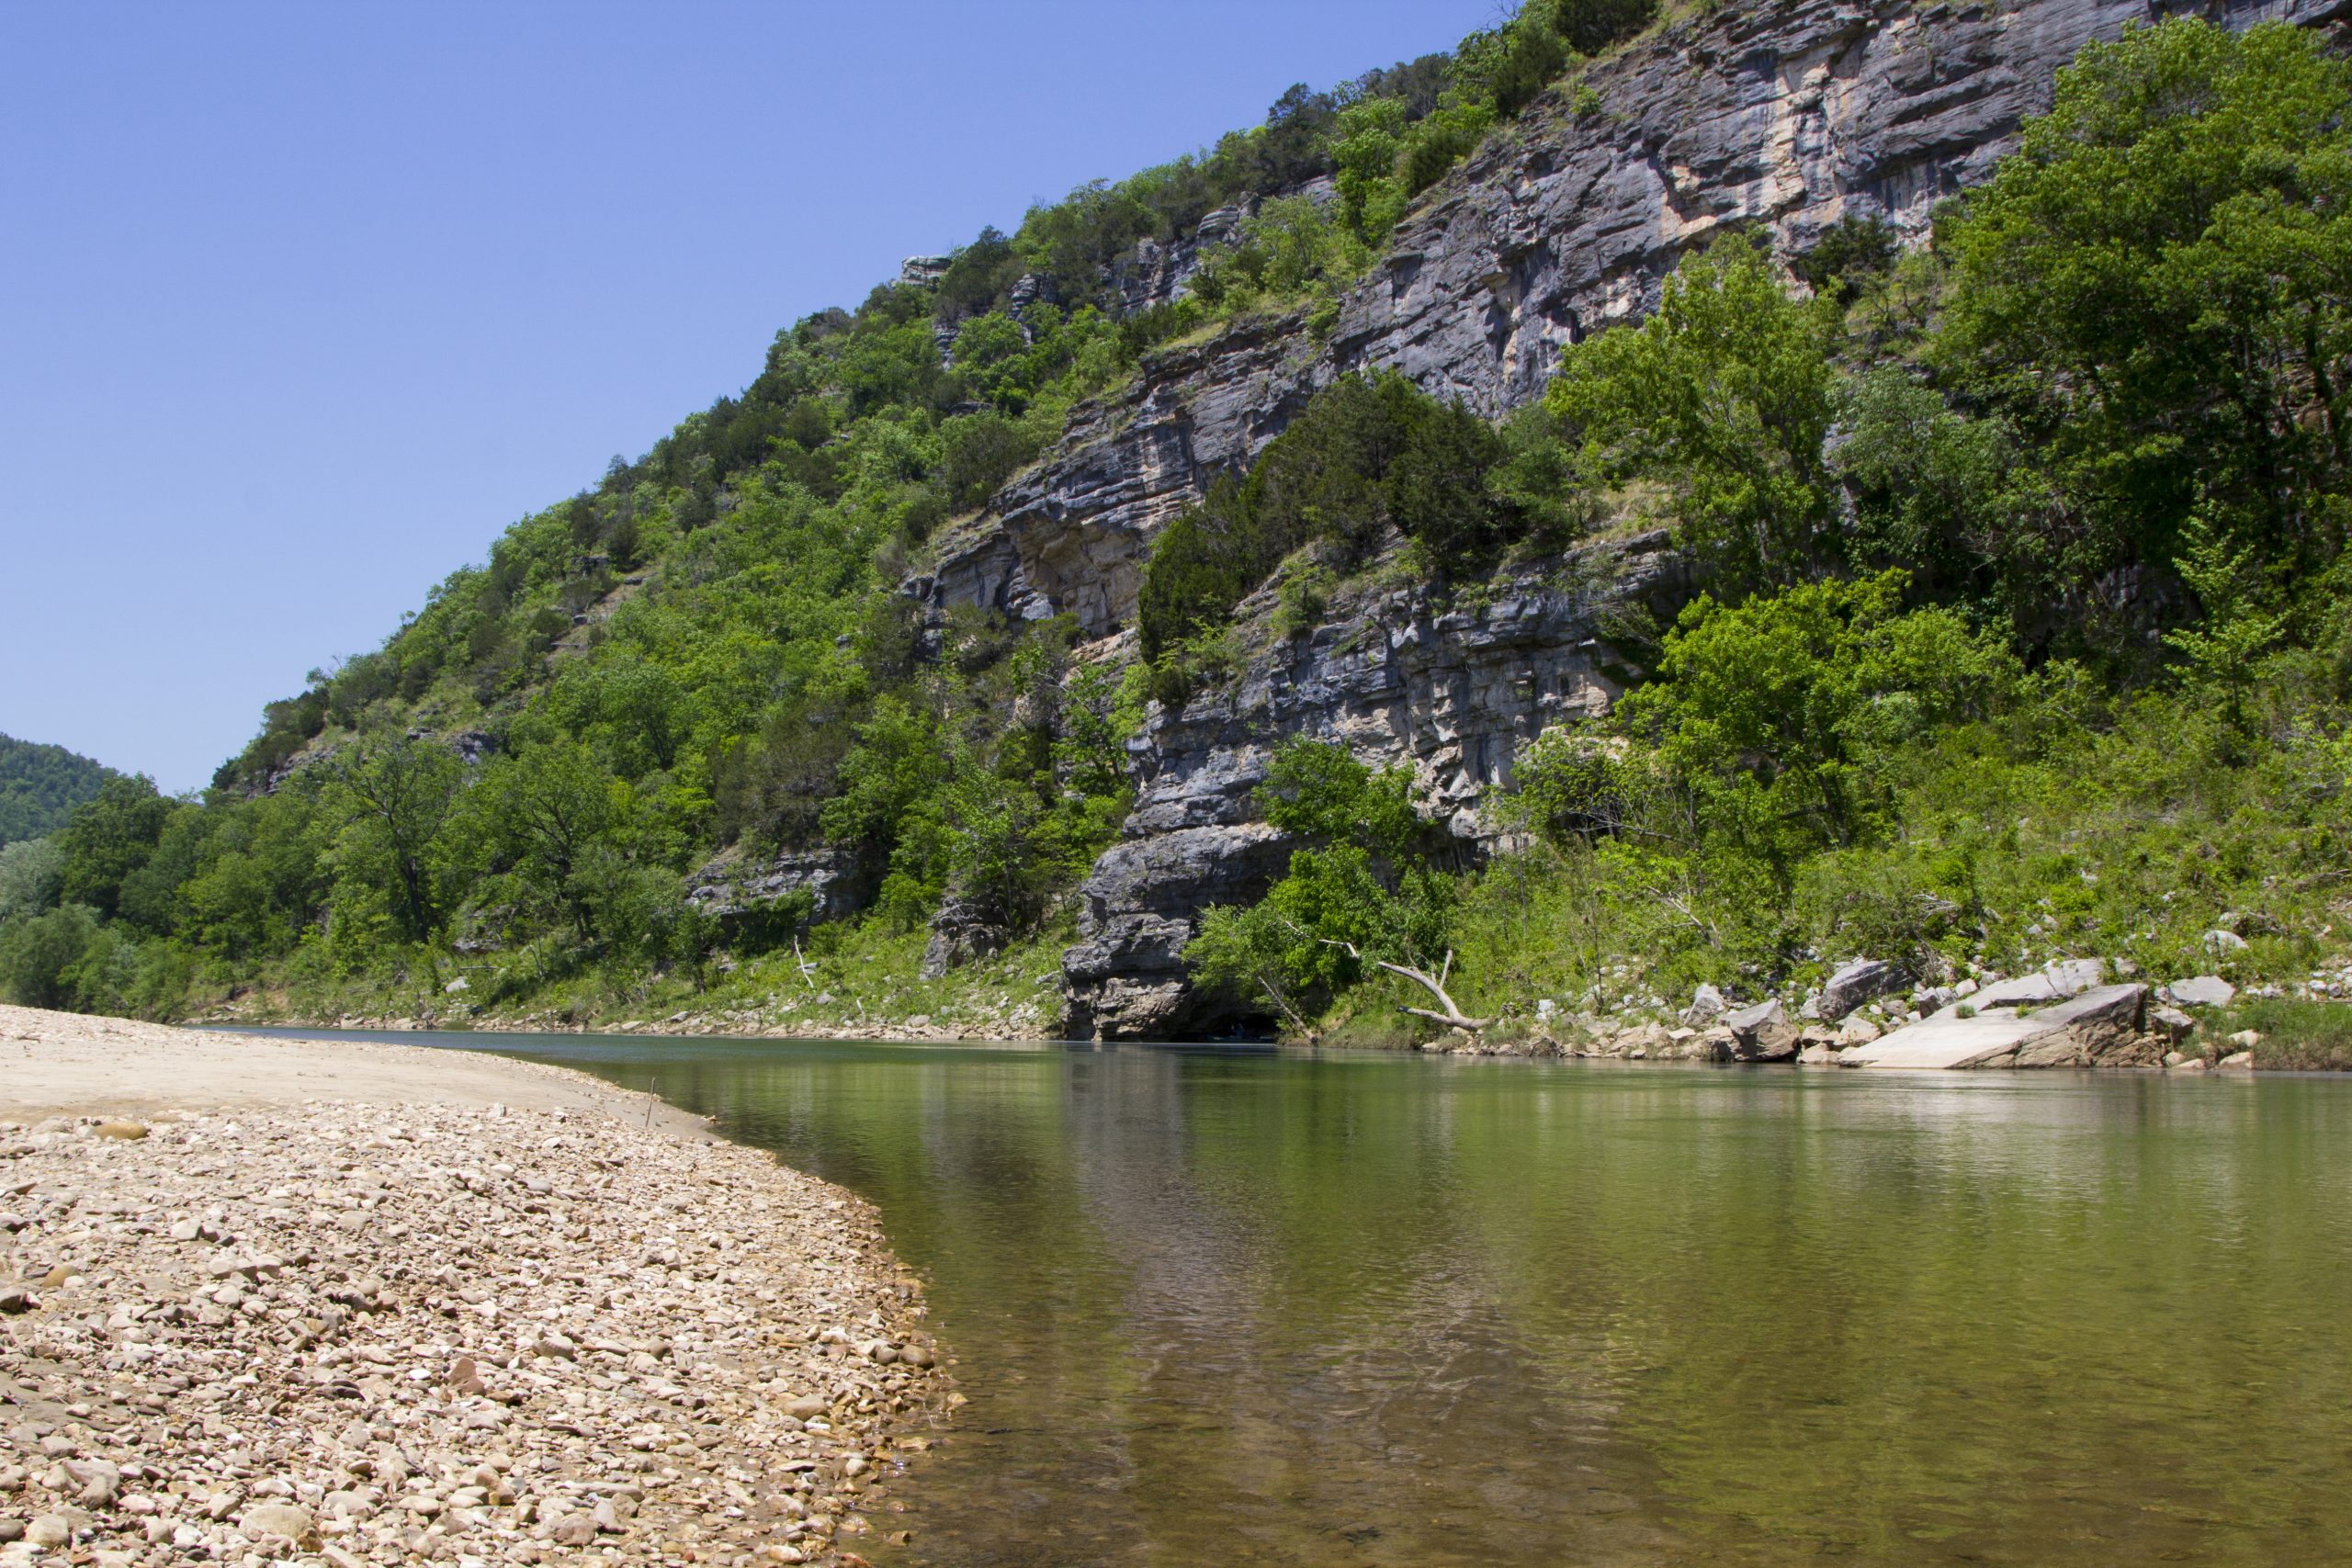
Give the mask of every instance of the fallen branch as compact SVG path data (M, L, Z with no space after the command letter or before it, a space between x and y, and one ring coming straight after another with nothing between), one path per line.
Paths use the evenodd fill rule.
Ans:
M1442 1007L1443 1012L1400 1006L1399 1011L1422 1018L1475 1033L1492 1024L1493 1020L1466 1017L1445 988L1455 953L1449 947L1440 972L1434 976L1424 970L1383 960L1370 960L1374 966L1410 980L1428 989ZM1313 938L1323 944L1340 948L1361 964L1366 960L1354 943L1340 939ZM1309 935L1293 924L1290 929L1303 936Z

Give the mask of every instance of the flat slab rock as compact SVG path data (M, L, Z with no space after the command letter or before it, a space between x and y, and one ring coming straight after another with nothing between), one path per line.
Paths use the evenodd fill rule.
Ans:
M1839 1055L1840 1066L1930 1070L2009 1066L2090 1065L2101 1051L2136 1036L2147 987L2129 984L2095 987L2058 1004L2023 1015L2009 1008L1996 1008L1962 1018L1955 1007Z

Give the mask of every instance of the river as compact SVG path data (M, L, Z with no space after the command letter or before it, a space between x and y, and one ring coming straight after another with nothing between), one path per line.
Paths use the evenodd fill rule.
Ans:
M878 1564L1305 1564L2261 1563L2352 1562L2352 1081L2326 1077L2060 1074L1917 1075L1136 1048L1096 1050L455 1034L398 1036L567 1064L716 1117L722 1131L872 1198L901 1257L920 1271L970 1405L896 1490L911 1544L860 1546Z

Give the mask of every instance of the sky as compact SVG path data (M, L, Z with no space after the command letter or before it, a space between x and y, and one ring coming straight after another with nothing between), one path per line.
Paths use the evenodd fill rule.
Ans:
M263 702L300 691L310 670L378 646L437 581L475 561L507 524L594 482L613 455L639 456L680 418L750 381L775 331L826 305L854 306L908 255L943 252L1090 178L1120 176L1255 122L1291 82L1322 86L1440 48L1495 18L1498 0L1200 0L1177 9L1103 0L896 0L896 4L490 3L120 5L0 1L0 730L64 746L177 791L198 788L255 732Z

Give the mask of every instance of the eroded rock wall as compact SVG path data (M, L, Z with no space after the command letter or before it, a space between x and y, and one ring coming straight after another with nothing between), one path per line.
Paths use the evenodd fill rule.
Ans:
M1064 955L1064 985L1074 1034L1116 1038L1174 1038L1210 1031L1250 1009L1190 990L1180 954L1205 906L1254 900L1285 864L1291 845L1259 818L1251 796L1275 748L1295 734L1340 743L1369 764L1412 766L1420 795L1475 860L1487 828L1475 809L1485 790L1505 780L1518 750L1551 724L1605 713L1631 672L1607 634L1615 618L1637 608L1654 621L1669 618L1691 592L1688 562L1661 531L1589 547L1508 579L1480 605L1451 605L1432 590L1362 584L1335 601L1313 632L1291 638L1270 635L1271 593L1243 605L1243 632L1257 648L1238 677L1154 718L1136 754L1145 775L1123 839L1101 858L1082 892L1080 942Z
M1546 96L1423 199L1380 266L1344 299L1335 329L1317 339L1301 315L1255 322L1150 356L1135 383L1083 410L1053 453L1007 488L921 589L935 606L976 603L1031 615L1069 612L1096 637L1128 626L1151 540L1217 473L1246 466L1329 380L1350 370L1394 367L1424 389L1496 416L1539 395L1563 345L1647 312L1679 257L1729 228L1763 229L1784 255L1799 254L1847 215L1883 219L1916 241L1937 201L1985 178L2083 44L2183 8L2141 0L2033 0L1927 6L1898 0L1740 2L1661 30ZM1125 836L1096 865L1064 976L1073 1032L1131 1037L1199 1032L1220 1022L1219 1007L1188 992L1179 954L1204 905L1256 897L1288 853L1249 804L1272 748L1295 732L1344 741L1370 761L1411 761L1430 798L1472 833L1471 806L1545 723L1605 709L1624 673L1597 622L1607 602L1643 602L1668 615L1690 583L1664 538L1611 545L1600 591L1525 581L1484 610L1447 612L1412 590L1352 604L1307 638L1266 648L1235 685L1157 717L1138 752L1146 781ZM2219 0L2194 9L2224 23L2340 24L2352 0Z

